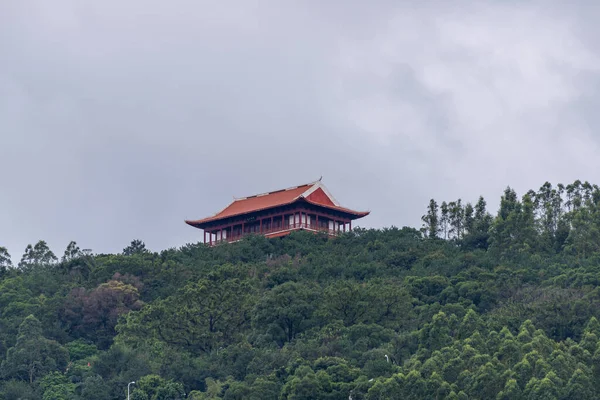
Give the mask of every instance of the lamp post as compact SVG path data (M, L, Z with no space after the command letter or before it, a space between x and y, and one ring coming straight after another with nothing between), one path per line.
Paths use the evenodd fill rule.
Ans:
M135 384L135 381L131 381L133 382L128 383L127 388L127 400L130 400L130 386L131 384Z

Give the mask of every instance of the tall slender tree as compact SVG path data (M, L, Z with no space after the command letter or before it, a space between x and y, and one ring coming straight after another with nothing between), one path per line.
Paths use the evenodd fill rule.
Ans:
M464 233L461 246L466 249L487 249L488 247L489 232L493 219L493 217L486 211L486 201L481 195L474 207L470 203L465 206L464 213Z
M440 230L443 234L443 239L448 239L449 219L449 208L448 204L444 201L443 201L440 208L441 213L440 224Z
M464 234L472 234L475 226L474 209L473 205L471 203L467 203L464 208Z
M0 246L0 268L8 268L12 267L12 263L10 254L8 252L7 248Z
M423 229L425 236L430 238L434 238L438 237L439 229L439 220L438 216L439 208L437 202L433 199L431 199L428 206L426 214L422 216L422 220L424 224Z
M62 262L67 262L77 258L81 256L82 254L81 250L80 249L77 245L75 241L71 241L68 245L66 249L62 258Z
M448 210L450 229L450 233L454 238L458 240L462 238L463 232L463 228L464 210L461 199L457 199L459 200L448 203Z

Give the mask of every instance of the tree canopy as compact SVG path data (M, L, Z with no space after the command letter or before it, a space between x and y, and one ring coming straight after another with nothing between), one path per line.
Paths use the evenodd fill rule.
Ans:
M587 182L577 181L568 185L546 183L519 196L510 186L502 193L497 212L488 212L486 199L429 200L419 228L356 229L331 239L301 231L276 240L252 235L236 243L211 247L197 242L158 252L149 251L141 240L134 240L118 254L93 254L71 241L59 260L43 239L27 247L18 265L13 266L8 249L0 246L0 399L124 399L129 381L133 400L199 399L561 399L594 399L600 395L600 271L600 188Z

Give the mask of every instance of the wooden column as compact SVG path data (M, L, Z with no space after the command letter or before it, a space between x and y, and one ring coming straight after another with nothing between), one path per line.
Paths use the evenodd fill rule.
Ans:
M272 215L271 217L270 230L273 231L274 231L274 218Z
M203 243L206 244L206 230L204 230L203 233Z
M319 224L318 214L315 214L316 218L315 222L316 226L315 229L318 230L320 229Z
M260 219L259 224L259 233L262 234L262 221L264 220Z
M349 224L349 230L352 231L352 221L350 221Z

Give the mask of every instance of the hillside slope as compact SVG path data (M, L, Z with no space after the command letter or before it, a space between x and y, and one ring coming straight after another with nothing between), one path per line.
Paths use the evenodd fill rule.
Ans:
M568 186L546 184L520 198L508 187L495 216L488 214L483 198L473 205L457 201L429 204L421 228L357 229L333 240L301 231L276 241L253 236L235 244L211 248L198 243L151 254L136 240L120 254L84 254L72 242L60 262L42 241L27 249L19 266L10 267L6 251L0 247L0 373L0 394L2 399L122 399L131 380L132 399L404 399L593 399L600 393L600 322L600 190L595 186L578 181Z

